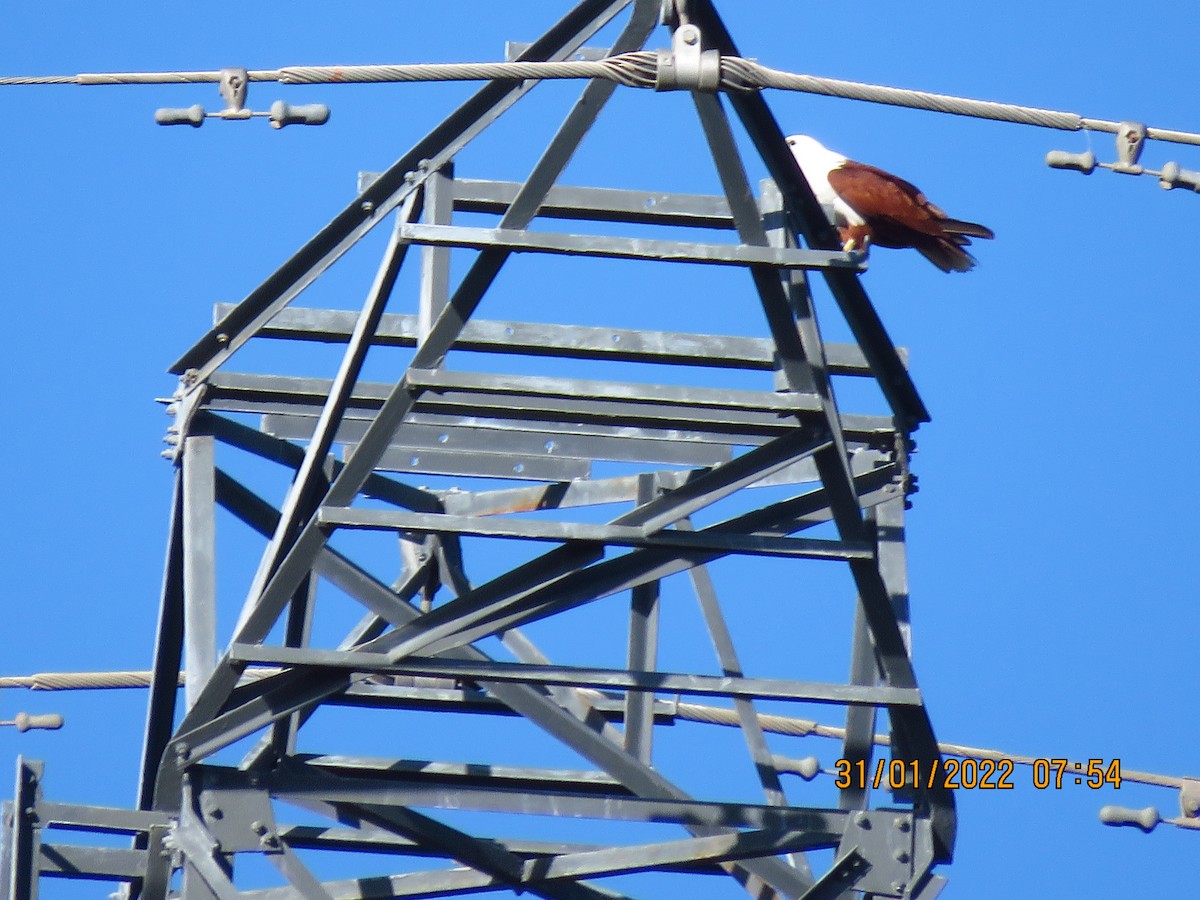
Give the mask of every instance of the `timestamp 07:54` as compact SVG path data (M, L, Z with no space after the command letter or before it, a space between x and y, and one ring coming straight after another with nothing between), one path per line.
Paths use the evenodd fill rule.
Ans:
M835 764L835 786L839 788L910 789L918 785L930 789L1014 789L1013 779L1018 761L1010 758L983 759L951 758L928 761L885 760L881 758L872 766L865 760L837 760ZM1032 786L1038 789L1061 789L1067 783L1098 789L1107 786L1119 788L1121 783L1120 760L1089 759L1084 762L1058 758L1019 760L1032 769Z

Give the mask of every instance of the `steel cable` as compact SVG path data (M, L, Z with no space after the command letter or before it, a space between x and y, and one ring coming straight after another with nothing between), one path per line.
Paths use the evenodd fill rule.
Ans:
M444 81L579 79L605 78L629 87L654 88L658 77L659 54L653 51L638 51L595 60L336 66L294 66L271 70L249 70L249 81L295 84L380 83ZM786 72L739 57L721 57L719 89L730 92L779 89L1067 131L1092 130L1117 134L1121 122L1083 117L1074 113ZM93 73L70 76L0 77L0 85L38 85L77 84L84 85L218 83L222 74L217 71L179 71L151 73ZM1200 146L1200 134L1148 127L1147 138Z

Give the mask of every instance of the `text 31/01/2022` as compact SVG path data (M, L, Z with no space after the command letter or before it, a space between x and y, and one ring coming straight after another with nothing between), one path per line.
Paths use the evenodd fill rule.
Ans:
M1009 758L986 759L949 758L929 761L877 760L872 768L866 760L837 760L835 767L835 786L841 789L851 788L864 789L868 788L897 790L916 787L951 789L1013 789L1017 761ZM1077 762L1062 758L1021 760L1032 768L1032 784L1036 789L1058 788L1072 784L1097 789L1107 786L1119 788L1121 783L1120 760L1089 759L1085 762Z

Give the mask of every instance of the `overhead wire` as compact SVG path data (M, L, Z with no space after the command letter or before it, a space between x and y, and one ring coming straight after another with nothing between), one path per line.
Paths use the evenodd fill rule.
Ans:
M584 79L604 78L630 87L655 88L658 81L659 55L656 51L637 51L594 60L543 61L504 61L477 63L323 66L295 66L247 72L248 81L299 84L389 83L440 81ZM1085 130L1119 134L1122 122L1081 116L1075 113L794 73L766 67L753 60L732 56L720 57L719 90L741 93L771 88L1068 131ZM0 77L0 85L87 85L219 83L221 71L169 71L133 73L86 73L69 76L26 76ZM1145 133L1148 139L1200 146L1200 133L1149 127Z

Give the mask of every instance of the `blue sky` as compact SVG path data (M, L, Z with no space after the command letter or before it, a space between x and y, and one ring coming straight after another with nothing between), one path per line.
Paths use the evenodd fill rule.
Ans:
M1200 197L1159 190L1153 178L1051 171L1042 162L1047 150L1093 151L1112 160L1112 140L773 91L767 99L786 130L811 133L845 154L912 179L952 215L991 225L998 238L979 247L975 272L946 277L913 253L877 250L863 282L896 342L909 348L913 376L934 419L917 433L920 488L908 520L916 667L939 739L1031 755L1121 759L1126 768L1195 775L1200 733L1193 668L1195 538L1186 524L1200 499L1188 473L1197 438L1195 261ZM238 301L354 197L357 172L382 170L472 90L472 85L296 86L251 85L249 106L263 110L275 99L329 104L329 125L273 131L260 121L165 129L152 124L157 106L221 105L214 87L0 87L0 252L7 344L0 370L1 467L6 471L2 674L149 667L172 476L159 451L168 420L153 400L174 390L166 368L209 327L212 303ZM783 2L718 4L744 55L780 69L1039 106L1181 130L1200 129L1192 88L1199 9L1162 0L1078 9L1023 0L979 9L938 1L906 6L867 0L852 7ZM506 40L533 40L567 4L259 3L226 16L210 5L10 4L0 13L0 75L351 63L496 60ZM945 897L1084 896L1104 900L1179 890L1200 836L1162 825L1152 835L1100 826L1096 812L1106 802L1176 813L1176 795L1162 788L1032 790L1022 768L1014 792L960 791L960 838ZM56 799L125 806L133 797L144 698L140 693L28 694L12 689L0 695L0 719L19 711L64 713L69 724L57 733L0 731L0 774L19 753L48 761L47 792ZM644 285L623 272L600 301L565 266L551 266L540 297L520 293L526 270L518 264L486 316L763 334L748 283L725 273L705 288ZM718 184L686 97L621 90L563 178L571 183L715 193ZM520 179L578 87L545 84L458 159L462 177ZM376 234L304 304L356 306L381 246ZM221 522L224 616L240 602L254 548ZM795 621L795 647L845 666L849 658L805 636L847 621L847 606L824 603ZM1150 142L1142 162L1200 169L1200 149ZM833 761L837 744L811 737L786 751ZM267 350L246 360L267 370L276 360ZM43 896L77 896L63 885L48 885ZM335 366L335 356L312 351L315 366Z

